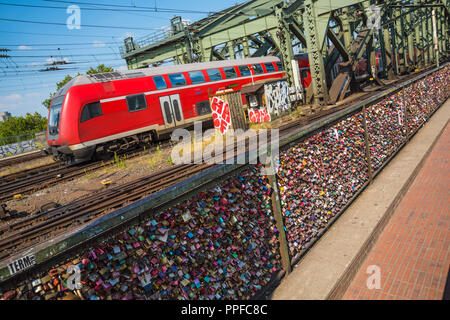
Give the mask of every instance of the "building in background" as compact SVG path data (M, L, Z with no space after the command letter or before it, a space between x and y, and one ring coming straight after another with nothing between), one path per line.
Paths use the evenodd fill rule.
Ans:
M11 117L11 114L8 112L0 112L0 122L2 122L6 120L7 118Z

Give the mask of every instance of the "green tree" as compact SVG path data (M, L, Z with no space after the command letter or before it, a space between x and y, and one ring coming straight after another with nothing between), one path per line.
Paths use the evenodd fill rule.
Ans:
M97 66L97 68L90 67L90 69L85 73L89 75L99 73L110 72L114 72L114 70L112 67L108 67L103 64L101 64ZM62 81L56 83L57 87L57 91L63 87L66 84L74 78L68 74ZM50 93L49 98L43 101L42 100L42 105L46 107L47 109L51 106L50 105L52 99L56 93L57 92L52 92L54 93ZM82 75L79 73L76 76Z
M87 75L99 73L114 72L114 69L111 67L107 67L103 64L99 64L95 70L92 66L86 73Z
M21 116L11 117L0 123L0 145L10 143L18 141L15 136L25 135L41 131L46 130L47 124L47 118L42 116L36 112L34 114L26 113L25 117Z

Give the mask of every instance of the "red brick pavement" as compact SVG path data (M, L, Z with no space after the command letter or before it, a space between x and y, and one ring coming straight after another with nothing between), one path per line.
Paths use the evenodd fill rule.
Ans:
M377 299L442 299L450 262L450 231L449 227L450 217L450 125L447 125L411 186L394 213L344 295L342 299L364 299L368 300ZM377 265L380 269L381 280L379 289L369 289L365 281L374 273L365 273L369 265Z

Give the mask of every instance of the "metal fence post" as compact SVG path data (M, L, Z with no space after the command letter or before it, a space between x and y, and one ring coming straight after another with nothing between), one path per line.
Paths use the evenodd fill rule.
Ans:
M274 159L272 154L269 150L267 156L270 157L270 162L266 164L266 174L267 172L269 182L272 188L272 196L271 196L273 212L276 223L279 233L279 237L281 260L283 268L286 272L286 275L290 273L292 269L291 264L288 245L286 237L282 214L279 192L278 191L277 179L275 169L274 163Z
M367 161L369 176L369 182L372 182L373 178L373 172L372 165L370 148L369 141L368 129L367 125L366 112L366 106L364 105L362 110L363 114L364 137L365 143L366 163Z
M405 87L403 87L402 92L402 103L404 110L404 125L406 133L406 141L409 141L410 137L410 132L408 124L409 120L409 110L408 106L406 102L405 95Z

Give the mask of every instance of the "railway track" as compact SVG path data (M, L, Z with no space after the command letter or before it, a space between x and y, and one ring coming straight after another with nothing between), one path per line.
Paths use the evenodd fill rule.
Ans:
M145 197L210 168L216 164L204 164L195 165L189 164L178 165L116 187L97 192L71 202L67 205L34 215L7 225L0 228L0 260L13 254L20 250L24 249L54 237L64 232L102 216L107 212L124 206ZM298 124L296 120L284 126L279 130L285 132ZM268 144L271 139L268 135ZM234 148L236 154L237 144ZM223 150L226 151L226 145ZM250 149L249 145L246 150Z
M12 181L0 184L0 201L6 201L11 199L15 194L26 194L31 193L64 181L70 180L83 174L88 170L94 170L105 166L108 164L95 162L97 163L91 163L75 167L53 166L45 167L43 171L32 174L21 178L17 178Z
M0 203L10 200L17 194L29 194L65 181L71 180L84 174L88 170L94 170L113 164L113 159L102 163L97 162L71 167L64 167L64 165L50 164L8 175L0 178ZM281 130L287 127L294 127L300 125L306 125L318 119L345 108L352 104L366 99L393 84L389 84L375 91L369 92L357 98L344 103L335 107L320 111L302 118L290 121L279 128ZM399 79L395 84L400 84L418 75L417 74L410 74ZM128 158L132 158L139 154L141 150L125 153ZM424 73L427 69L420 71Z
M114 164L115 159L104 161L100 161L85 163L78 165L68 167L61 163L53 163L0 177L0 203L10 200L17 194L29 194L65 181L68 181L85 174L87 171L96 170ZM138 149L120 156L126 156L129 160L141 154L142 150Z
M179 165L113 188L94 193L89 196L73 201L67 205L20 220L0 228L0 260L25 248L32 246L99 217L112 210L119 208L143 198L214 166L214 164L203 164L201 165ZM280 135L297 126L304 123L304 119L297 119L284 124L280 128ZM377 92L370 92L350 102L351 104L368 98ZM328 115L337 109L325 112L321 116ZM92 165L101 166L106 164L93 163ZM404 77L400 83L412 77ZM70 177L71 171L65 175ZM346 106L340 106L340 110Z
M0 260L21 249L39 243L77 226L84 224L104 214L103 212L121 207L127 204L138 200L148 195L168 187L188 177L196 174L214 165L204 165L179 165L172 168L161 171L154 174L120 186L120 187L99 192L72 202L65 206L35 215L0 228Z
M0 168L28 161L49 156L44 154L39 150L40 151L36 151L26 154L22 155L12 156L6 158L0 159Z
M29 177L43 172L49 170L51 170L58 167L62 167L64 165L61 163L51 163L28 169L24 170L6 175L0 176L0 185L4 184L5 183L10 183L15 181L15 180L28 178Z

